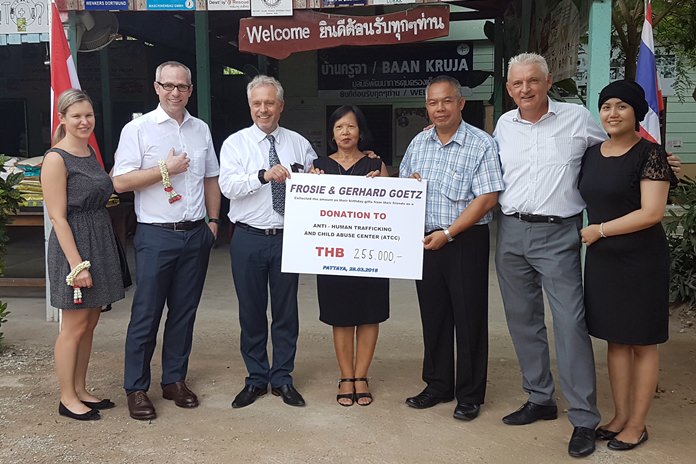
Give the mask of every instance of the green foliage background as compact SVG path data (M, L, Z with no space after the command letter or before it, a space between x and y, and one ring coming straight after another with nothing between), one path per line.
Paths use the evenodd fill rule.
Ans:
M22 198L19 191L14 188L23 178L23 173L13 173L8 175L6 179L0 178L0 276L4 275L5 264L4 259L6 252L9 239L7 232L7 226L10 220L9 216L17 212L19 208ZM0 327L7 322L6 317L9 313L7 310L7 303L0 301ZM6 159L5 155L0 155L0 173L6 173L4 166ZM0 346L2 343L3 337L3 333L0 331Z
M669 210L670 218L665 225L665 230L667 234L671 260L670 298L675 303L685 303L692 308L696 307L696 180L686 177L680 183L670 194L674 204L681 208L681 211Z

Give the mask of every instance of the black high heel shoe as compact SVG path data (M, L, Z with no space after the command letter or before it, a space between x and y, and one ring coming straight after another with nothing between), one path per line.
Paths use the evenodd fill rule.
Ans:
M114 402L113 402L109 399L102 399L101 401L97 402L81 401L83 404L93 409L98 410L102 410L114 408L116 406Z
M373 401L373 397L370 392L360 393L355 392L355 403L361 406L367 406L371 405ZM354 378L353 381L356 382L360 381L365 382L369 388L368 378L364 377L365 378ZM363 398L367 398L371 401L364 403L358 401Z
M59 403L59 407L58 409L59 415L67 417L73 419L82 421L99 420L101 419L101 417L98 410L94 409L82 414L76 414L71 411L60 402Z
M352 406L355 402L355 394L353 391L352 393L340 394L340 393L336 395L336 400L341 406L348 407ZM341 384L341 383L348 382L354 383L355 379L353 378L340 378L338 384L339 389ZM343 399L349 399L351 403L342 403L340 400Z

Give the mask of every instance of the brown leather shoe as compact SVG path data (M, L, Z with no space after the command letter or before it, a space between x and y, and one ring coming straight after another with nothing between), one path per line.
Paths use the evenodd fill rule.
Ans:
M197 397L186 385L184 381L180 381L174 383L162 386L163 398L169 400L173 400L178 407L187 408L196 408L199 404Z
M145 391L135 391L127 394L127 396L129 413L131 418L138 420L150 420L156 418L156 414L154 406L148 397Z

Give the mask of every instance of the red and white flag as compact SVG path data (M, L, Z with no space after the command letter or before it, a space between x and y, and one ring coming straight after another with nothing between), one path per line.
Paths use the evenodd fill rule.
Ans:
M643 26L636 71L636 82L644 89L649 109L644 120L640 125L639 135L644 138L653 142L660 144L661 140L660 121L659 116L660 112L664 107L657 74L654 47L652 21L652 13L651 0L646 0L645 20Z
M52 2L52 22L50 36L50 59L51 81L51 107L52 121L51 125L52 129L51 134L55 133L59 120L57 112L57 104L58 98L63 91L73 88L76 89L81 89L76 69L65 34L56 3ZM95 151L99 163L104 166L101 154L94 133L92 133L89 139L89 143Z

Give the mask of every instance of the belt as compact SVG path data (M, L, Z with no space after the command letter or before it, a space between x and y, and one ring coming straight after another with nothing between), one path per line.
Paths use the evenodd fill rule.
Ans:
M576 219L580 214L565 218L558 216L540 215L516 212L505 216L516 218L521 221L525 222L534 223L547 223L560 224L566 221Z
M186 221L174 223L146 223L149 225L172 230L177 231L189 231L194 229L206 223L204 219L201 219L196 221Z
M239 227L249 232L268 236L281 234L283 232L283 228L277 228L263 229L257 228L241 222L237 222L235 227Z

